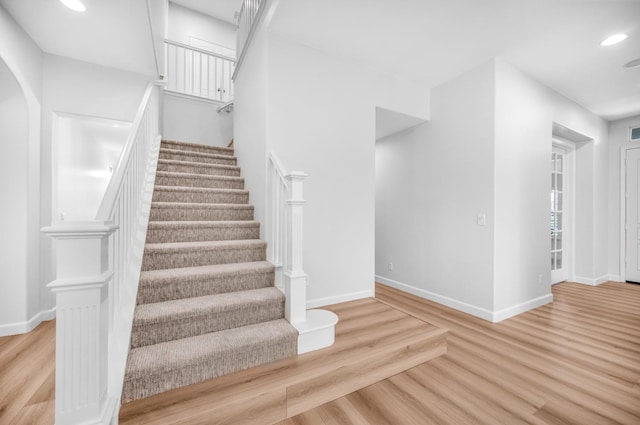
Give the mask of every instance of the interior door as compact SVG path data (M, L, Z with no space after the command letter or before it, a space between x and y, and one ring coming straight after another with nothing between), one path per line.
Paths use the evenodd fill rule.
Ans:
M567 150L561 147L554 145L552 149L551 167L550 226L551 233L550 237L551 243L551 283L553 284L568 280L569 271L566 252L567 242L567 220L566 207L568 202L567 191L568 180L567 165Z
M626 205L625 218L626 253L625 257L626 263L625 277L627 281L634 282L640 282L640 230L639 215L640 185L639 181L640 149L632 149L627 150L626 163Z

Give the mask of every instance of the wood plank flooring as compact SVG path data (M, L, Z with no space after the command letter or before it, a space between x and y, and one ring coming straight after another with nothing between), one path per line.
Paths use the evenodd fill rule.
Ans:
M563 283L553 287L554 302L500 323L493 324L382 285L376 285L376 299L427 322L448 330L448 351L446 355L282 422L278 425L407 424L530 424L541 425L640 424L640 286L609 282L596 288L572 283Z
M123 405L120 414L120 424L245 424L268 425L304 412L392 376L444 354L446 350L446 332L374 299L366 299L327 307L340 317L336 330L336 343L331 347L263 366L224 376L220 378L160 394Z
M597 287L563 283L553 287L554 303L497 324L492 324L431 302L379 285L375 294L380 304L365 300L356 302L348 309L345 305L334 306L341 317L342 332L365 347L376 342L367 338L367 333L380 327L394 328L402 332L412 332L397 321L403 312L447 330L448 349L446 354L438 358L281 421L278 425L453 424L510 424L563 425L619 424L640 425L640 286L610 282ZM46 322L30 334L0 338L0 425L34 424L53 425L53 378L54 322ZM228 379L218 380L216 402L224 407L212 410L204 386L198 402L189 404L186 413L164 407L165 417L157 417L155 421L130 423L175 423L194 424L237 423L269 423L287 408L283 402L272 404L268 401L285 399L287 393L269 386L279 372L285 372L294 365L268 374L258 381L240 373L236 377L242 382L262 388L258 393L232 396L224 391L234 384ZM252 420L238 422L234 416L237 409L245 409ZM379 312L381 302L394 307L395 311ZM327 357L326 362L334 362L339 356ZM194 416L194 412L202 411L208 414ZM149 412L159 406L148 405ZM322 367L319 358L314 367ZM173 399L177 407L181 399Z
M54 424L55 344L55 321L41 323L32 333L0 338L0 425L50 425Z

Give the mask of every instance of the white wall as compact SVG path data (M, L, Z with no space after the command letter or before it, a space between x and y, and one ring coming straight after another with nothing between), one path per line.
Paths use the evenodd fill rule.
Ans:
M41 189L41 226L49 226L52 222L52 179L53 173L52 164L53 118L55 113L79 114L91 117L106 118L121 121L133 121L136 112L148 83L151 77L114 69L53 55L45 54L43 64L42 146ZM41 280L45 286L55 278L53 256L55 255L50 237L42 235ZM49 301L53 306L53 298L48 288L42 297L49 297Z
M163 138L169 140L179 140L218 146L227 146L233 136L233 113L222 112L218 114L216 111L220 104L194 98L188 98L169 92L164 93L164 109Z
M496 262L502 262L502 267L496 267L496 311L549 294L548 284L550 269L549 252L549 183L552 123L556 122L594 140L576 145L575 266L575 279L584 283L600 282L607 279L607 187L608 183L607 162L607 122L556 92L537 82L507 63L498 59L496 63L496 220L507 225L496 229ZM537 282L542 273L542 283Z
M320 306L373 295L374 285L374 246L375 112L377 106L419 117L428 116L428 89L376 72L344 58L334 57L271 34L258 33L236 79L234 136L237 155L260 220L264 219L264 198L267 155L274 151L288 171L299 170L310 174L305 181L304 269L308 276L308 306Z
M230 51L221 50L213 52L227 55L235 51L236 41L235 29L234 25L170 2L169 5L169 14L168 39L188 45L193 45L197 47L207 47L203 45L193 44L195 38L224 47Z
M12 114L16 112L8 109L2 114L9 123L3 125L4 131L19 131L23 136L16 139L5 140L5 147L9 142L12 146L5 148L14 155L2 158L12 164L22 164L26 182L22 188L26 203L15 203L13 212L22 216L26 223L21 232L20 238L25 244L25 250L19 250L20 241L4 239L0 244L2 249L16 242L16 250L24 267L19 276L3 276L2 285L11 285L11 291L0 298L0 309L13 312L0 319L0 335L25 332L33 328L42 320L51 317L51 313L41 314L52 306L39 296L46 290L41 283L39 268L40 223L39 219L40 201L40 131L42 71L42 53L38 47L0 5L0 40L11 41L0 43L0 60L4 69L1 85L7 84L6 97L19 108L19 95L15 91L15 82L19 87L27 110L27 122L26 137L20 128L23 124L17 115L14 121Z
M52 210L53 222L68 221L89 221L95 219L108 185L131 131L132 122L89 117L83 115L54 113L52 141Z
M491 320L498 321L550 301L549 220L549 187L552 123L556 122L594 140L576 147L576 275L582 283L596 284L607 275L607 176L606 122L578 105L535 81L499 58L432 90L432 120L411 130L379 141L377 151L376 273L382 281ZM486 214L486 226L478 226L477 214ZM388 262L394 262L394 271L388 271Z
M621 252L621 189L622 180L621 171L621 157L623 148L634 146L635 147L640 147L640 142L629 142L629 128L640 126L640 116L636 116L608 123L609 125L608 134L609 146L608 166L609 170L608 193L607 203L608 207L608 227L609 231L608 248L609 255L608 262L609 278L613 280L621 280L624 271L621 268L620 262L622 253Z
M27 306L29 302L27 287L27 238L28 224L27 220L28 202L28 172L29 168L27 151L29 130L27 106L21 88L3 61L0 60L0 138L3 152L0 156L0 197L3 207L0 211L1 232L3 236L0 245L0 336L13 332L5 326L28 320Z
M431 96L431 121L409 130L378 141L376 147L376 278L380 281L483 317L488 317L493 309L494 187L493 167L494 159L494 72L492 62L481 67L433 90ZM477 214L486 215L486 226L477 226ZM393 270L388 270L388 263L393 263Z

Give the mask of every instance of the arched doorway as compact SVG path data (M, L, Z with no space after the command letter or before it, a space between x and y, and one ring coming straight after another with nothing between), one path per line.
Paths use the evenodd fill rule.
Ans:
M29 309L30 295L28 254L29 234L29 187L29 116L26 98L20 85L6 63L0 59L0 147L0 196L2 207L0 211L0 232L4 235L0 239L0 330L1 334L19 333L21 324L29 320L30 313Z

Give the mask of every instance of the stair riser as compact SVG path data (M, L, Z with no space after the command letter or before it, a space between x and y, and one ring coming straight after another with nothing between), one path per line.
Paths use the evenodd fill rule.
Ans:
M230 157L226 158L222 157L211 157L199 155L197 152L189 152L185 151L173 152L169 152L161 150L159 154L159 159L174 160L182 161L195 162L209 164L230 165L234 166L238 163L235 157Z
M259 225L254 226L234 227L196 227L176 229L168 229L164 228L148 229L146 243L152 243L186 242L207 241L234 240L255 239L260 239Z
M170 252L145 252L143 259L142 270L157 270L208 265L251 262L254 261L264 261L266 258L266 249L264 245L259 247L225 248L210 249L206 250L201 248L191 251L183 250L178 250Z
M152 200L155 202L171 202L194 203L230 204L247 204L249 199L249 193L236 193L187 191L186 190L178 191L172 191L160 190L156 188L154 191Z
M210 167L186 164L168 163L170 164L158 162L158 171L180 172L184 173L201 174L217 176L227 176L240 177L240 169L236 168L216 167Z
M171 149L176 150L181 150L191 152L197 152L211 154L224 155L233 156L233 149L227 149L223 147L202 145L190 145L179 143L173 143L169 141L161 141L161 148Z
M256 272L248 274L238 274L218 276L197 276L182 280L175 279L168 282L160 282L152 280L141 280L139 286L137 301L138 304L152 303L188 298L264 288L273 286L275 272L273 270L265 272Z
M207 178L182 176L178 177L172 176L156 176L155 185L168 186L193 187L235 189L244 189L244 180L238 180L212 179Z
M231 311L203 313L190 317L150 324L133 324L131 342L133 348L199 335L211 332L215 332L283 318L284 314L284 299L275 301L245 305Z
M220 208L194 208L182 209L178 208L152 208L150 214L150 220L155 221L218 221L231 220L236 221L253 220L254 216L254 212L253 207L247 207L242 209Z
M232 350L212 355L204 361L193 365L186 363L182 369L169 371L165 373L151 374L135 379L125 379L122 396L122 403L126 403L137 399L151 396L158 393L215 378L220 376L263 364L274 362L295 355L297 351L297 336L274 339L258 348L244 347L240 350Z

